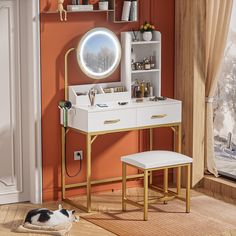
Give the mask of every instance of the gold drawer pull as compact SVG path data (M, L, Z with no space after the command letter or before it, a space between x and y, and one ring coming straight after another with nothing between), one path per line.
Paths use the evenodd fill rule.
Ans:
M116 119L114 120L108 120L104 121L104 124L114 124L120 122L120 119Z
M167 114L161 114L159 115L152 115L151 119L158 119L163 118L167 116Z

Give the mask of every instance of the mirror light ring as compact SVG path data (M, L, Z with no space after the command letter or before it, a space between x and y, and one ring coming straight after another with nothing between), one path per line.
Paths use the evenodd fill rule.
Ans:
M89 77L95 79L102 79L106 78L112 74L117 68L119 65L121 58L121 49L120 42L116 35L113 32L106 28L100 27L91 30L86 33L81 39L78 45L77 50L77 60L80 67L84 74L85 74ZM96 35L105 35L109 37L111 39L114 44L116 48L115 58L114 62L109 70L106 71L101 73L96 73L88 69L83 58L83 51L87 41Z

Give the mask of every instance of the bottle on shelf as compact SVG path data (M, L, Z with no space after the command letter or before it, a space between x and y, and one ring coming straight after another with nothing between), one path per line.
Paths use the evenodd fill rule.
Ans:
M138 98L142 98L142 94L141 87L138 85L136 89L136 96L134 97Z
M131 69L134 70L136 69L135 63L136 61L136 56L134 52L134 50L135 49L131 48Z
M141 96L144 97L144 95L146 84L144 80L143 80L140 87L141 89Z
M144 97L149 97L149 94L147 86L146 85L144 93Z
M151 69L155 69L156 65L156 60L154 55L150 57L150 63Z
M149 96L152 97L154 96L153 91L153 87L151 83L150 82L149 92Z

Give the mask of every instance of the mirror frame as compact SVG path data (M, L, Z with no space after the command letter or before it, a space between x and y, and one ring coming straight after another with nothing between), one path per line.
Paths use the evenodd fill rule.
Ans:
M100 27L98 27L91 30L84 34L79 43L76 49L76 53L77 61L80 67L84 74L93 79L103 79L108 77L112 74L114 73L114 72L118 67L120 63L121 59L121 45L119 40L117 36L110 30L106 28ZM98 33L99 31L105 34L106 35L110 36L112 40L113 40L115 45L117 45L117 53L115 61L112 67L114 67L106 73L104 73L101 75L95 75L89 72L84 65L82 57L83 53L82 51L85 44L91 35Z

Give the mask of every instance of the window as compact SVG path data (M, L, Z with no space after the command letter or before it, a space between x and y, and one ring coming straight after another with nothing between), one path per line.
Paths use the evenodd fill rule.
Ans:
M236 180L236 1L234 1L233 10L231 20L230 27L227 44L221 69L213 104L214 114L213 118L214 120L215 160L217 169L218 169L220 175L232 178Z
M218 170L220 175L232 178L236 180L236 1L234 1L233 9L230 26L229 34L219 78L213 104L214 114L213 118L214 120L214 128L215 150L215 158L216 166Z

